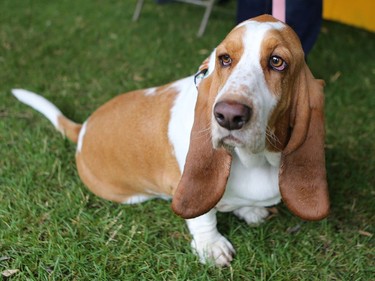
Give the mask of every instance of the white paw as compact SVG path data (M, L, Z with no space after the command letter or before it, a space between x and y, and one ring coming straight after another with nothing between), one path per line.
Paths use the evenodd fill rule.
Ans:
M220 233L214 236L216 237L211 237L207 239L194 239L191 243L194 252L199 256L200 262L204 264L211 263L217 266L223 267L224 266L229 266L235 254L235 251L231 243L224 237Z
M251 225L256 225L264 221L264 220L269 214L268 210L266 208L262 207L244 207L234 210L234 214L241 219L243 219L247 223Z

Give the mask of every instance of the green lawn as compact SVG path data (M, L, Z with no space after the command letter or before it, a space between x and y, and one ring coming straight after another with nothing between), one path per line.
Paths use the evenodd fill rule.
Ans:
M41 115L20 104L11 96L10 88L24 88L41 93L56 104L70 117L82 123L93 110L118 93L162 84L194 73L201 62L234 25L235 1L214 10L204 37L198 40L195 36L203 13L201 8L181 4L159 5L147 0L140 22L133 23L131 19L136 0L78 0L0 0L0 273L6 270L19 270L8 280L368 280L374 280L375 272L374 228L375 216L375 34L333 22L325 22L319 39L308 59L313 73L326 81L326 157L332 207L331 216L320 222L303 222L280 205L278 215L259 227L250 227L230 214L219 214L219 230L231 240L237 251L237 255L230 268L220 269L200 264L190 249L190 236L183 220L172 213L168 202L154 201L134 206L125 206L105 201L91 194L79 180L74 163L75 146L61 137Z

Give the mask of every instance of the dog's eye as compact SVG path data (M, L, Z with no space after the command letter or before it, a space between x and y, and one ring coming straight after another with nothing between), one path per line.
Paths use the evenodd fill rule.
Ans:
M269 62L270 67L273 69L278 71L282 71L286 69L287 65L287 64L281 57L277 56L271 56Z
M226 54L219 56L219 60L221 64L223 67L227 67L231 65L232 61L231 57L227 54Z
M206 76L208 72L208 69L204 69L200 71L194 76L194 82L197 88L198 88L198 87L200 83Z

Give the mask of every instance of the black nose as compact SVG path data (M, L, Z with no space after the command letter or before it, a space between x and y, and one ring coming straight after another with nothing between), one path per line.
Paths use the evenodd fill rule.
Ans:
M242 128L250 119L252 112L250 107L241 103L236 102L232 101L221 101L216 104L214 108L214 115L216 120L220 126L225 128L229 130L238 130Z

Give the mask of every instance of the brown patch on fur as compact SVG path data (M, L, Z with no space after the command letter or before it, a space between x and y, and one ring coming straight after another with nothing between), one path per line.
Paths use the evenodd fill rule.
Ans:
M219 91L225 84L230 75L240 60L244 52L244 48L242 39L244 35L245 29L244 27L239 27L230 32L226 38L220 43L216 49L216 61L215 70L212 74L212 84L210 90L211 94L213 94L215 98ZM224 68L220 63L218 57L227 54L231 57L232 62L230 66Z
M170 84L157 89L152 95L145 96L143 91L136 91L116 97L99 108L88 120L81 152L76 155L79 174L85 184L96 194L106 199L119 202L123 202L133 195L152 195L159 194L172 195L174 190L177 186L180 177L180 173L177 162L173 154L173 148L168 139L168 125L170 117L170 109L176 96L176 91L168 88Z
M72 141L72 142L77 143L78 139L78 136L82 126L81 124L78 124L68 119L64 116L60 115L58 118L58 130L61 131L62 134Z

